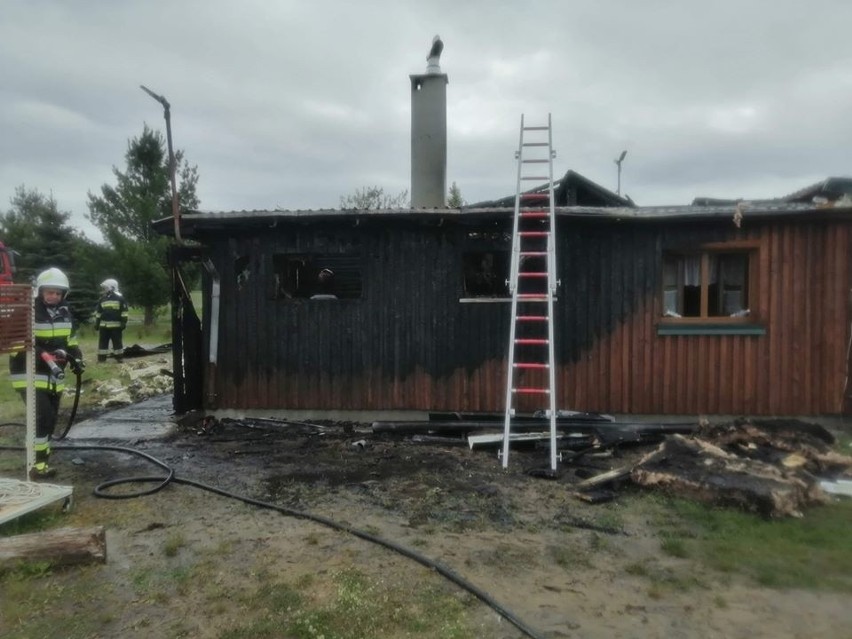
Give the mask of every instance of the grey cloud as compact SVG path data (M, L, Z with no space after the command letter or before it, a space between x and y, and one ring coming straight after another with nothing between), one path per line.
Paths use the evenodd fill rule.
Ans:
M111 166L122 166L127 140L141 133L143 123L163 129L162 110L137 87L143 83L171 100L175 144L199 170L202 207L210 209L335 207L341 196L369 183L395 193L409 187L409 74L423 73L431 37L440 32L445 44L441 67L448 75L448 179L457 183L468 202L508 195L514 190L513 156L521 112L534 119L553 114L557 174L572 168L610 188L615 188L614 156L629 148L623 168L623 190L642 204L689 202L696 195L727 197L781 195L826 175L847 174L850 133L845 122L852 103L852 63L847 34L852 5L841 0L759 2L755 0L704 2L555 0L404 3L381 0L364 3L164 0L141 3L94 3L82 0L36 0L6 4L0 30L0 123L5 135L0 163L0 198L8 199L21 182L53 193L84 229L85 195L111 180Z

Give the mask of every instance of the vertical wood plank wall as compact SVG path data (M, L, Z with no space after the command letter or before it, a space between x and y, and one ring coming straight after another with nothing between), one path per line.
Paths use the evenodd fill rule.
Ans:
M561 405L580 410L627 413L808 415L842 413L850 323L850 225L814 223L751 225L746 223L741 231L723 233L727 239L760 240L759 277L757 284L757 306L752 313L766 328L766 335L657 335L657 322L662 308L658 252L644 250L653 239L640 230L624 233L620 258L615 254L597 276L604 308L588 304L588 322L606 327L560 368ZM667 229L656 241L675 246L723 239L708 229L695 226L691 229ZM633 308L626 308L607 291L620 278L628 289L645 291ZM595 257L579 249L574 260L563 251L575 274ZM564 327L584 332L579 322L568 319Z
M562 283L556 308L559 407L590 411L645 414L832 414L841 413L850 324L850 225L839 223L757 223L747 219L740 230L729 224L584 223L559 219L558 269ZM395 224L365 228L308 225L266 235L246 233L212 241L214 259L222 276L222 308L216 402L212 408L480 411L503 410L509 305L504 303L459 303L463 294L461 258L465 228ZM727 239L760 240L755 316L767 327L765 336L717 335L661 336L656 333L661 303L661 254L664 249ZM363 261L363 298L326 303L274 300L271 254L275 252L359 253ZM249 278L241 282L233 274L236 258L249 258Z

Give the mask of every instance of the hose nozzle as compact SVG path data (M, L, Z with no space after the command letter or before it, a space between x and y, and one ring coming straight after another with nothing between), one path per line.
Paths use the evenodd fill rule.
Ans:
M53 377L54 377L58 380L63 380L65 376L63 369L56 363L56 356L46 351L41 353L41 358L46 364L50 370ZM64 351L62 351L63 355Z

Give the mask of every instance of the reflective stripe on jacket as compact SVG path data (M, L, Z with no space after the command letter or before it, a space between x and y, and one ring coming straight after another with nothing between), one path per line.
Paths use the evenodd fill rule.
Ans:
M95 325L99 328L118 328L123 329L126 327L128 316L128 306L122 295L114 291L110 291L99 300L95 310Z
M51 373L49 367L40 357L43 352L51 353L58 349L65 350L71 357L82 359L75 333L75 327L70 309L64 302L52 309L47 308L41 298L35 298L34 303L35 380L35 388L60 392L64 389L64 381L57 380ZM26 356L22 349L10 356L10 378L13 388L22 389L26 387ZM65 362L56 362L64 369Z

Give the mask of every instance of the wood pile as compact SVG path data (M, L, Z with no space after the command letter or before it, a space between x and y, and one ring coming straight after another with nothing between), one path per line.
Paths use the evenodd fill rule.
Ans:
M821 426L795 420L742 420L730 423L703 426L692 436L670 435L652 452L641 458L630 470L630 479L638 485L664 490L668 493L714 505L731 506L768 517L800 516L806 507L827 502L830 498L820 487L820 479L852 477L852 458L832 450L833 435Z

